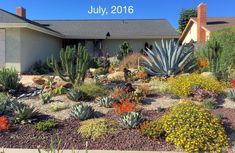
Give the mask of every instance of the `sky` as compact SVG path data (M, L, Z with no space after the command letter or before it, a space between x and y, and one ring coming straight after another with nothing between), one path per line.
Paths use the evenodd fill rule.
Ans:
M176 29L178 26L178 21L181 10L191 8L196 8L198 4L202 2L207 4L207 15L211 17L226 16L235 16L235 0L196 0L0 0L0 8L8 11L14 13L17 6L21 6L27 9L27 19L37 20L39 19L44 20L51 19L55 20L56 19L61 20L66 19L70 20L75 19L87 19L85 20L94 19L167 19ZM99 7L106 8L107 14L102 15L102 13L96 14L89 14L88 11L92 7L96 8ZM119 13L113 14L111 12L111 6L118 6ZM132 5L134 11L132 13Z

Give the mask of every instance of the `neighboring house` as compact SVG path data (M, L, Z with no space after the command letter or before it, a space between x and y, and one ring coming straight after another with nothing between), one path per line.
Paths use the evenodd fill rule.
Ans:
M180 38L180 40L183 44L191 42L204 42L209 39L210 33L216 31L226 28L231 27L235 27L235 17L207 17L207 15L206 4L202 3L200 3L197 9L198 13L197 14L197 18L191 18L187 24L187 25L182 34Z
M15 67L20 72L25 72L38 60L44 61L52 55L57 56L61 47L64 47L68 45L72 46L80 43L86 46L91 55L96 56L108 52L110 56L115 55L120 45L125 41L129 42L134 51L139 51L144 48L146 42L150 45L156 41L160 41L162 39L178 39L179 37L177 33L167 20L162 19L156 20L43 20L33 21L26 18L26 10L19 6L16 10L16 15L0 9L0 66Z

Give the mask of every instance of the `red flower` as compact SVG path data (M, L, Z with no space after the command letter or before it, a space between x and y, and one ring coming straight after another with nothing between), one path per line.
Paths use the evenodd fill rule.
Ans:
M119 115L123 114L123 113L135 111L136 107L136 105L130 102L131 101L127 99L125 100L124 101L124 102L120 104L121 103L116 103L116 101L113 105L113 106L116 110Z
M233 87L235 87L235 80L231 80L230 82Z
M9 121L6 117L2 116L1 118L0 116L0 131L4 131L9 129L10 126Z

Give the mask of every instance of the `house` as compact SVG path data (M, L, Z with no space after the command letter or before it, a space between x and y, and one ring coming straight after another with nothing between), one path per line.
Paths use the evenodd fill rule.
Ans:
M202 3L198 5L197 12L197 18L190 18L189 22L187 23L186 27L182 33L179 40L184 44L186 43L193 42L204 42L209 39L210 33L215 31L230 27L235 27L235 17L207 17L207 8L206 4Z
M38 20L34 21L26 18L26 10L22 7L17 7L16 14L0 9L0 66L13 67L20 72L25 72L38 60L44 61L53 54L56 58L61 48L68 45L72 46L80 43L86 47L91 55L95 56L107 53L108 52L111 56L116 54L120 44L121 44L125 41L129 42L133 50L136 51L143 49L146 43L151 44L162 39L178 39L178 34L166 19L146 20Z

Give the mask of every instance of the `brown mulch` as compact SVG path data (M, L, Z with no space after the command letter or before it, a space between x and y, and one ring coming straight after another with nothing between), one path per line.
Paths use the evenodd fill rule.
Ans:
M59 137L62 141L61 148L66 149L85 149L86 140L88 143L88 149L111 150L127 150L160 151L171 151L176 149L173 144L167 143L163 140L153 140L148 138L141 135L138 129L123 129L115 134L106 136L108 137L98 139L95 141L88 139L83 139L77 131L79 127L79 121L77 120L69 119L64 121L60 121L58 127L49 131L45 132L39 131L34 128L32 124L18 125L20 124L12 125L9 131L0 133L0 147L9 148L38 148L36 147L45 148L49 148L52 139L56 140L56 137ZM234 130L235 128L235 110L226 108L218 108L220 109L210 110L211 113L215 115L218 114L222 114L227 123L229 123ZM151 119L158 118L164 114L168 111L158 113L154 111L147 111L143 111L143 116L147 119ZM109 112L103 117L113 120L118 119L114 112ZM41 119L45 119L48 117L42 116Z

